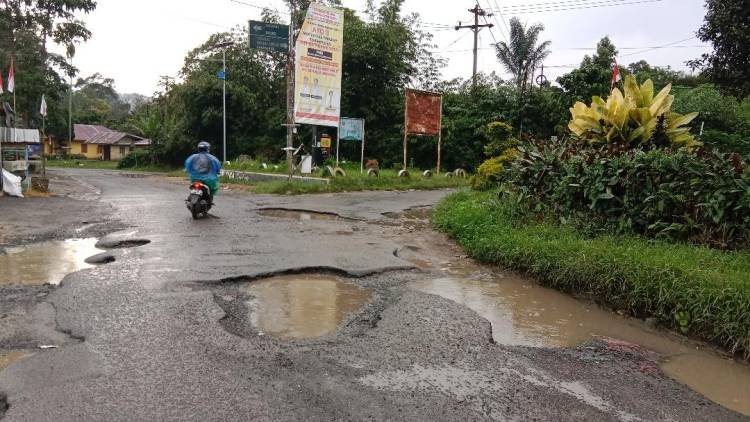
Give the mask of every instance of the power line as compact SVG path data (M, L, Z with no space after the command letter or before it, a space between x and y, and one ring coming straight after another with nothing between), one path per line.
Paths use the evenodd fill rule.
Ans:
M697 37L693 36L688 38L681 40L654 47L650 47L643 50L632 53L631 53L619 56L621 57L626 57L641 54L649 51L670 47L680 43L695 39Z
M561 1L556 1L539 3L519 4L513 5L509 5L502 7L505 9L518 9L537 8L560 7L575 5L595 4L608 3L619 3L628 1L630 0L563 0Z
M505 13L513 15L530 14L566 11L601 8L603 7L622 6L643 4L660 2L664 0L641 0L639 1L633 1L617 3L596 4L575 6L556 8L551 7L532 9L534 8L515 10L504 10ZM499 10L495 10L493 11L499 12Z
M497 10L496 11L499 15L505 27L508 34L508 38L507 36L506 41L507 43L507 39L509 39L511 35L510 33L510 29L502 13L501 9L499 5L498 0L493 0L493 2Z

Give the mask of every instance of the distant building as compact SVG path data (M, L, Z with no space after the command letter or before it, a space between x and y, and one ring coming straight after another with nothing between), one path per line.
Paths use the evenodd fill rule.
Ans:
M148 148L151 144L151 140L128 133L113 130L103 126L96 125L74 124L74 139L70 148L69 154L74 155L82 155L89 159L95 159L109 161L116 161L122 159L132 150Z

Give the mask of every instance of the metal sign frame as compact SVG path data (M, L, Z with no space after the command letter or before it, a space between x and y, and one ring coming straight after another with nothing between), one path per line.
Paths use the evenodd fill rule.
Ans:
M361 166L360 172L364 174L364 157L366 132L365 131L365 118L345 118L341 117L339 124L339 132L337 138L337 167L339 160L339 144L341 137L341 124L345 121L361 121L362 129L361 136L362 134L362 139L357 140L362 142L361 149ZM352 140L347 138L344 140Z

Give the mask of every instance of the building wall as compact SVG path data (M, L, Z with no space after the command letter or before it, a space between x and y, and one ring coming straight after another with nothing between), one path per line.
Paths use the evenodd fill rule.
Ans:
M74 140L72 143L70 153L72 155L84 155L88 159L99 160L103 156L98 145L92 144L88 144L86 147L87 150L84 154L82 151L82 142Z
M114 161L118 161L125 157L130 151L130 146L111 145L111 160Z

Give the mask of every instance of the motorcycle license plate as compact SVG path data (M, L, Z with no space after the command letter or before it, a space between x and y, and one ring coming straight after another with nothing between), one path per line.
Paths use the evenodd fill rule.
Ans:
M202 195L202 191L200 190L196 190L194 189L190 191L191 194Z

